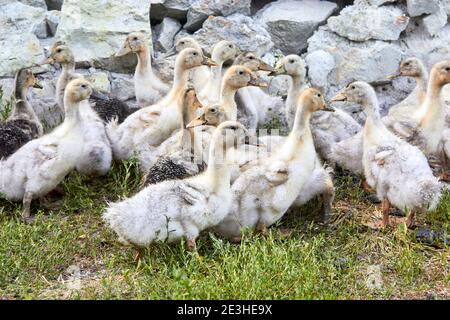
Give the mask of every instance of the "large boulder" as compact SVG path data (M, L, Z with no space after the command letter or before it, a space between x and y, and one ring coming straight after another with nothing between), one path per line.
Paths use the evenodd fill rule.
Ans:
M148 2L139 0L111 0L103 2L103 5L99 5L97 1L91 1L65 0L61 12L61 20L57 30L56 39L66 42L73 51L77 62L82 64L91 65L105 69L115 71L128 71L132 70L136 62L134 55L129 55L124 59L117 59L113 57L114 53L122 46L127 34L131 32L140 31L148 34L150 39L151 34L149 16L149 6Z
M444 8L445 7L441 7L436 13L431 14L423 19L424 26L429 35L435 36L447 23L448 17L447 13Z
M156 26L153 33L154 39L154 50L161 52L166 52L173 47L174 43L174 37L182 27L180 23L176 20L172 18L166 17L160 24Z
M408 14L412 17L419 16L425 14L430 14L434 13L438 11L440 7L440 1L438 0L406 0Z
M358 4L344 8L341 12L339 16L332 17L328 19L328 27L334 32L350 40L357 41L364 41L373 39L378 40L397 40L401 32L405 30L408 24L409 20L401 9L391 6L381 6L383 7L369 6L361 1Z
M273 45L270 35L265 29L251 18L241 14L234 14L227 17L217 17L211 16L203 23L203 28L194 33L193 36L209 54L213 45L222 40L228 40L234 42L237 46L243 50L253 51L260 55L262 55L272 49ZM177 39L180 37L177 34Z
M257 20L262 24L266 26L275 45L286 54L295 53L299 53L307 47L307 40L318 26L325 22L328 17L337 9L337 4L327 1L304 0L300 1L290 0L281 0L270 3L261 9L257 14Z
M245 15L249 15L251 11L251 0L211 0L207 1L201 0L193 0L189 9L187 13L187 21L184 27L188 31L192 32L196 31L201 28L202 24L210 15L219 16L227 16L236 13L240 13Z
M158 23L162 21L166 17L170 17L176 19L180 21L185 21L188 10L190 7L190 3L193 0L151 0L150 15L152 23ZM145 4L145 1L139 1L141 2Z
M46 4L47 4L48 10L61 10L64 0L45 0Z
M26 5L42 8L42 9L47 10L47 5L45 1L43 0L17 0L20 2ZM11 2L13 1L8 1Z
M45 10L41 8L29 6L17 1L4 0L0 0L0 28L3 32L0 32L0 44L1 48L0 55L0 76L14 76L17 69L39 63L44 59L44 55L43 50L37 38L33 33L35 26L42 22L45 16Z

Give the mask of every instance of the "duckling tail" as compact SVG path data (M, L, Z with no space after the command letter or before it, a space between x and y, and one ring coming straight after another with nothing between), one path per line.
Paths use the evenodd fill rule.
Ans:
M435 178L430 178L419 183L418 189L419 195L423 204L426 204L428 210L434 210L437 206L439 202L442 195L442 191L443 185Z

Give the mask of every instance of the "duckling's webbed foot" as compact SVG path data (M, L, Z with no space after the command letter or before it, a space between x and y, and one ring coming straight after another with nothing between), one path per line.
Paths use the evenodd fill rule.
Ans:
M138 263L143 259L144 255L144 249L140 247L135 247L136 249L136 254L134 259L135 263Z
M268 228L266 224L262 222L258 222L257 226L256 227L256 231L262 235L264 236L268 236L269 232Z
M390 204L389 200L385 199L384 199L382 203L382 216L381 227L383 228L389 225L389 220Z
M188 251L192 252L196 250L196 240L194 239L188 239L186 243L186 247Z

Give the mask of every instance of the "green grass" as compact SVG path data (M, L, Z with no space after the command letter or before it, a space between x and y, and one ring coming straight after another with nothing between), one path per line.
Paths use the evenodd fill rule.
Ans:
M185 251L184 243L156 245L146 250L145 258L138 265L134 261L134 250L119 243L113 233L105 227L101 220L101 214L107 203L132 194L138 189L140 175L134 162L116 164L107 177L95 180L83 178L73 172L64 182L64 197L54 197L41 204L35 203L32 208L38 220L30 226L19 221L21 205L0 200L0 298L25 299L43 298L76 299L215 299L347 299L414 298L449 298L450 262L449 248L435 249L414 241L414 231L409 231L401 226L394 230L376 231L363 226L362 221L380 207L365 200L366 196L358 187L358 180L344 174L336 178L337 195L334 205L335 223L328 227L321 227L316 221L317 203L313 202L297 212L291 212L265 237L258 235L246 238L242 244L236 246L206 231L199 240L197 253ZM419 218L419 223L450 232L450 195L446 194L440 206L435 212ZM78 280L72 281L74 270Z
M12 96L8 99L10 100L3 100L4 98L4 91L2 86L0 86L0 122L3 121L7 120L12 110L14 102L14 96Z

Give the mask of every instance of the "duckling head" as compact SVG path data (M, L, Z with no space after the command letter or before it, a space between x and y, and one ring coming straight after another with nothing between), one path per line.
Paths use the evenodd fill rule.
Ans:
M320 90L313 88L308 88L301 94L298 100L298 108L302 108L306 111L310 112L310 113L318 111L329 111L333 112L334 110L333 108L329 107L325 101L324 96Z
M19 70L16 75L16 82L15 80L16 86L16 93L20 93L23 88L28 88L32 87L36 88L41 89L43 88L33 73L31 69L27 68L25 68Z
M186 70L190 69L204 65L209 66L213 66L218 65L212 60L204 55L201 49L190 48L186 48L181 51L177 57L176 61L176 65L180 66L182 69Z
M190 122L186 127L188 128L192 128L205 125L214 126L218 127L218 125L226 120L226 115L223 109L220 105L216 104L205 107L203 113L198 117Z
M239 66L233 66L228 69L224 76L224 81L227 86L237 90L237 89L248 86L267 87L267 83L263 81L247 67L238 65Z
M75 103L80 102L89 98L93 91L92 86L89 81L88 81L84 79L76 79L74 80L70 81L65 90L65 94L69 99L70 101Z
M355 103L360 105L367 106L372 106L373 104L372 102L376 100L376 95L374 90L368 83L361 81L357 81L351 83L341 91L337 95L331 99L331 102L337 102L346 101Z
M226 40L223 40L219 42L213 47L212 54L212 59L218 63L223 63L230 60L234 60L238 55L240 51L235 44L231 42Z
M283 58L278 62L276 67L274 71L272 71L269 75L273 76L282 75L288 75L298 77L306 77L306 64L303 59L299 55L292 54Z
M144 33L140 32L134 32L129 34L128 34L126 39L122 47L114 56L118 57L124 56L130 53L138 53L146 50L147 48L147 37Z
M398 73L395 74L388 77L390 79L394 79L402 76L415 77L419 77L423 76L423 72L424 68L423 63L418 59L413 57L405 59L401 62L400 67Z
M214 133L215 138L220 140L225 150L231 147L236 147L239 145L245 144L249 136L249 132L240 122L234 121L225 121L218 126Z
M446 84L450 83L450 60L446 60L435 64L432 69L431 72L431 76L430 78L433 83L434 84L438 86L443 86Z
M41 64L52 64L52 65L56 63L63 64L73 63L75 60L74 56L70 48L63 42L56 42L51 49L50 56Z
M236 59L234 63L234 65L241 65L246 67L253 71L267 71L271 72L274 71L274 68L266 63L258 57L255 53L251 52L242 52Z

